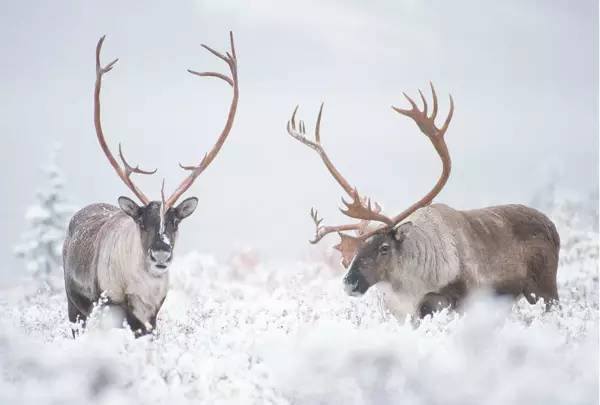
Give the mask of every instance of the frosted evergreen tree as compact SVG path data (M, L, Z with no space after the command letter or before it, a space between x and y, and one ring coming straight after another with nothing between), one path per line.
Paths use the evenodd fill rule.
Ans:
M58 286L55 280L60 278L62 266L62 246L65 236L68 222L73 212L72 207L68 205L64 196L64 182L62 174L54 162L56 155L55 151L51 164L42 170L46 181L44 185L36 194L36 202L28 207L25 216L27 228L22 237L22 243L15 248L16 256L24 260L26 269L33 278L40 281L43 287L55 290Z

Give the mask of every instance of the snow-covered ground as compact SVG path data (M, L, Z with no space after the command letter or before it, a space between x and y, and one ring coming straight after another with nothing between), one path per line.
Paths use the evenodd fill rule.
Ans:
M548 313L523 301L512 303L480 297L461 315L442 313L416 326L409 320L395 318L386 308L384 293L374 287L361 299L346 297L341 286L341 272L319 263L260 264L244 259L225 265L216 262L212 257L193 252L179 257L171 270L172 287L158 319L158 335L135 340L125 329L101 329L101 315L92 321L89 330L77 340L71 339L64 294L32 293L22 286L0 289L0 404L152 404L156 403L315 404L598 404L598 233L580 230L558 214L556 219L563 243L559 273L561 305Z

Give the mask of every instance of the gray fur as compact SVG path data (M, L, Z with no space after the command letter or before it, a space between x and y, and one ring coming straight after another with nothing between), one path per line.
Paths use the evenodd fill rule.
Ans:
M67 295L69 319L72 323L79 319L84 322L89 315L95 302L105 293L110 305L120 306L124 311L128 323L137 334L146 334L156 327L156 317L166 296L168 287L168 267L171 263L179 222L193 212L197 204L197 199L190 198L163 214L161 203L154 201L143 207L139 207L130 199L121 196L119 203L122 209L106 204L92 204L77 212L71 220L63 247L63 256L65 287Z
M547 303L558 300L556 278L560 240L554 224L543 214L531 208L521 205L505 205L465 211L456 210L442 204L434 204L418 210L403 223L387 233L377 234L367 240L354 259L344 280L346 290L351 294L359 295L378 282L388 282L397 294L410 296L419 315L424 315L445 306L457 307L468 292L480 288L489 288L498 293L518 296L522 294L532 303L543 297Z

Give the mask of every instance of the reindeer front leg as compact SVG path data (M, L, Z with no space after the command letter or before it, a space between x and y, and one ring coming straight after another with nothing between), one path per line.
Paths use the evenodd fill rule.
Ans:
M454 309L458 308L467 294L467 290L465 282L461 280L457 280L443 287L436 292L430 292L424 295L417 307L417 313L420 318L424 318L426 316L440 311L445 308Z
M144 302L138 295L132 294L126 294L126 300L125 304L126 318L128 324L136 337L139 337L151 333L155 327L156 311L154 307Z

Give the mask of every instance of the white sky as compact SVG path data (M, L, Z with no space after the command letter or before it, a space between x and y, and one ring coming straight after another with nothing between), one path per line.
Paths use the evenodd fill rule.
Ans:
M300 258L308 254L313 228L307 210L316 205L329 224L343 220L337 209L341 192L313 152L289 138L284 129L295 104L301 104L300 114L312 129L320 101L326 102L322 128L323 141L339 168L361 191L373 196L392 212L401 209L426 192L436 180L441 166L429 142L408 119L391 112L390 105L405 105L401 91L414 95L432 79L440 96L443 115L447 110L447 92L453 93L457 110L446 137L453 159L453 175L438 200L460 209L492 204L529 201L533 192L548 180L548 173L557 173L558 187L585 193L598 183L598 5L592 0L540 0L480 1L410 0L359 2L257 0L250 2L220 1L61 1L43 2L27 0L0 4L0 78L0 132L4 141L0 166L5 174L1 210L5 230L0 237L0 257L13 264L10 251L24 224L23 214L41 180L37 167L46 163L54 141L63 143L59 164L66 174L69 197L80 207L93 202L115 202L119 194L131 195L112 170L97 145L92 118L95 43L102 34L107 34L103 55L105 63L119 56L117 67L105 77L103 90L104 128L114 152L120 140L130 160L144 167L158 167L159 175L139 181L145 191L157 199L163 175L171 190L184 177L176 162L196 163L212 144L224 123L231 90L221 81L190 76L185 69L226 71L224 64L198 46L203 43L225 51L230 28L236 36L241 94L238 115L232 132L219 157L187 194L200 197L199 210L181 227L179 253L194 249L216 253L223 258L242 246L256 247L265 258Z

